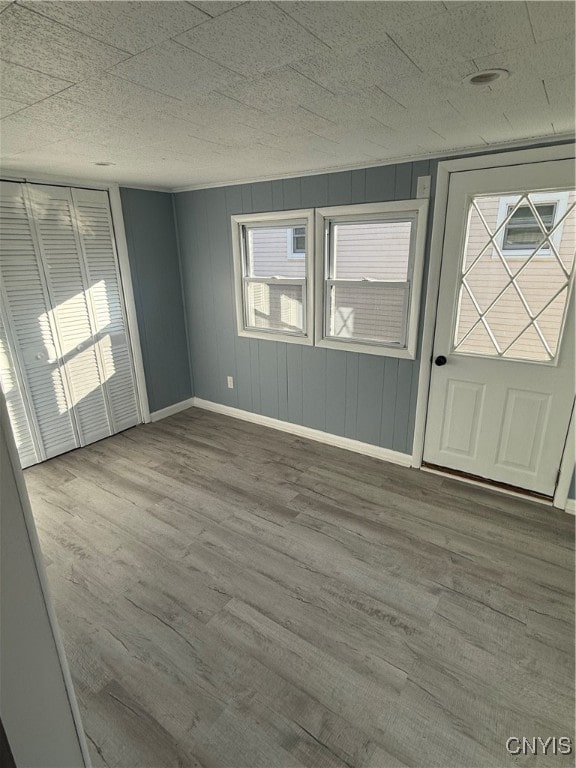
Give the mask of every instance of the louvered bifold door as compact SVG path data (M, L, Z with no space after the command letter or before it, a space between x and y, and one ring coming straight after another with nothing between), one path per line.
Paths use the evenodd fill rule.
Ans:
M71 192L69 188L44 185L29 185L29 192L38 240L59 343L60 365L70 393L81 446L113 434L103 386L106 379L99 353L97 331L91 313L88 297L92 288L84 269L79 238L77 233Z
M78 444L71 408L71 401L59 364L54 324L33 226L31 220L31 211L24 184L0 181L0 310L2 318L3 332L0 374L22 462L24 466L75 448Z
M81 247L90 286L89 296L96 325L98 343L104 371L104 384L114 432L120 431L139 423L140 419L134 372L115 246L115 242L108 195L106 191L73 188L72 192Z
M36 444L35 431L32 425L32 420L27 410L25 400L22 395L23 387L18 375L17 364L10 348L3 321L0 312L0 383L6 399L6 406L11 423L22 466L26 467L36 463L42 458L41 448Z

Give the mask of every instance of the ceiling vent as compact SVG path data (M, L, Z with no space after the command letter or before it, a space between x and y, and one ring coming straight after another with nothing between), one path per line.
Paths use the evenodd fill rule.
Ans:
M498 81L506 79L510 74L508 70L502 69L490 69L488 70L480 71L467 76L463 79L463 83L475 86L485 86L492 85Z

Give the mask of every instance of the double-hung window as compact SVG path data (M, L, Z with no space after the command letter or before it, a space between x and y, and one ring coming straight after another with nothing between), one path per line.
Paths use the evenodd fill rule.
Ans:
M318 245L316 311L316 344L320 346L411 358L415 356L422 267L424 251L424 235L427 200L409 201L320 209L316 212L319 233Z
M418 315L423 264L427 200L416 200L282 212L232 216L232 225L238 334L244 336L414 359L416 351Z
M313 211L306 210L265 214L241 215L232 217L238 331L240 335L312 345L312 259L306 245L313 239L308 236L313 230Z

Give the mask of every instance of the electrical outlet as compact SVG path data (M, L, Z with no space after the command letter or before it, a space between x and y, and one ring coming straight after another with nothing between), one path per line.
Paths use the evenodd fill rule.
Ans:
M228 376L227 379L227 384L228 388L233 389L234 387L234 381L232 376Z

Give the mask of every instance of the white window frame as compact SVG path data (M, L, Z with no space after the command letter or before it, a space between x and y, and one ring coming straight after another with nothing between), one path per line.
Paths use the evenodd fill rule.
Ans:
M289 260L300 260L306 257L307 247L308 243L305 243L305 247L304 251L294 251L294 239L296 236L293 231L299 226L297 225L288 230L287 235L287 256ZM304 234L305 240L307 240L306 233Z
M510 208L515 207L520 200L521 195L517 195L505 195L500 198L498 212L496 228L502 227L495 237L495 242L504 258L525 258L531 255L534 249L530 246L526 248L510 249L504 249L504 238L508 224L501 226L510 213ZM569 192L544 192L531 194L532 201L535 205L544 204L555 204L554 218L552 228L556 227L556 222L564 216L568 207ZM559 248L562 237L563 221L552 234L550 239L555 247ZM553 257L550 247L543 246L533 258L548 258ZM495 258L499 258L497 252L494 247L491 254Z
M314 209L301 209L298 210L251 214L235 215L231 218L237 331L238 336L306 345L314 345L313 301L314 297L314 246L315 242L314 231ZM292 227L297 226L306 226L306 273L304 278L248 278L246 271L246 258L244 232L246 226L260 226L264 227L281 226L290 228L289 237L292 241ZM249 282L257 282L285 284L304 284L303 317L304 332L300 333L284 332L274 329L268 330L249 327L246 323L246 287ZM292 251L291 241L289 253Z
M424 264L428 199L414 199L391 202L321 208L316 210L316 255L315 330L316 346L333 349L408 359L416 359L419 314ZM413 224L410 247L410 261L407 281L409 285L408 306L406 317L404 345L348 339L341 340L326 334L329 300L328 291L332 281L329 270L331 249L329 229L332 222L349 222L354 220L359 222L370 220L389 220L390 222L412 220Z

